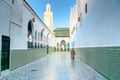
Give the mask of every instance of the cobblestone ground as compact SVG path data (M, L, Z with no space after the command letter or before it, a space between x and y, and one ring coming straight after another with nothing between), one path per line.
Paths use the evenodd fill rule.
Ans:
M70 58L70 53L68 52L60 52L62 53L57 53L51 54L45 57L33 62L22 67L13 71L12 71L8 74L4 76L0 77L0 80L106 80L105 78L100 75L88 66L78 59L76 57L75 61L72 61Z

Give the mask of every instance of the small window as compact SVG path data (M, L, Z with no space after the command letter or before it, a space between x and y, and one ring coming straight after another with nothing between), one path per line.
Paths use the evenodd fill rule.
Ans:
M86 2L85 9L85 13L87 13L87 4Z
M16 0L12 0L12 4L14 5L15 1Z

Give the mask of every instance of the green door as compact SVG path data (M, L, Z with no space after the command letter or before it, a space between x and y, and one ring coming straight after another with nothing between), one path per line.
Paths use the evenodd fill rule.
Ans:
M1 59L1 71L3 71L9 69L9 63L10 49L10 38L6 36L3 36L2 34L2 48L1 52L2 50Z

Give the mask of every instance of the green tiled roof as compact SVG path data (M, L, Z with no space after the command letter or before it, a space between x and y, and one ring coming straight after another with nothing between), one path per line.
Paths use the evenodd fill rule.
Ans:
M70 36L69 29L70 28L56 28L54 31L55 36L58 37L69 37Z
M69 30L69 28L57 28L54 30Z

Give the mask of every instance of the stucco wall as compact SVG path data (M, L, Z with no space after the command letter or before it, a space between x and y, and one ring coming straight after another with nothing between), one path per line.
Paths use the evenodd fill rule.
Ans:
M34 42L39 43L44 45L51 44L49 43L50 41L53 42L51 40L47 40L48 33L50 33L50 35L54 35L52 34L51 33L49 29L48 31L48 29L44 23L43 24L42 19L41 21L39 17L38 19L38 16L34 13L33 12L28 5L26 5L25 1L24 3L23 6L24 4L23 9L23 31L22 29L24 40L24 45L27 41L28 27L28 25L29 21L33 19L34 18L35 18L35 22L33 22L33 34L32 32L33 36L33 43L36 43ZM38 39L38 33L42 34L41 33L41 31L44 29L42 40L41 39L40 35ZM37 31L37 40L35 40L35 31Z
M0 32L0 50L1 52L2 39L2 35L11 37L10 38L10 55L11 53L10 60L10 69L13 70L31 62L41 58L47 55L47 49L45 48L28 49L27 47L28 35L28 24L30 20L33 22L33 43L43 43L41 44L46 45L54 42L53 41L53 40L49 38L48 43L47 42L47 38L48 32L51 36L53 35L47 27L37 15L27 3L28 2L26 2L22 0L15 0L15 2L16 3L12 4L12 0L0 0ZM41 30L43 30L43 28L45 29L43 35L43 41L39 41L42 40L38 38L38 33L41 33ZM35 31L37 31L37 40L35 40ZM50 54L53 50L52 47L51 49L50 47ZM1 54L0 56L0 64L1 62ZM35 18L35 21L32 21L33 18Z
M120 76L120 57L120 50L119 52L120 46L120 36L119 38L120 32L120 11L120 4L119 6L120 1L118 0L89 0L88 3L88 11L85 15L81 16L81 21L80 19L79 25L78 23L76 29L74 32L71 37L71 45L73 41L74 42L74 46L76 49L77 57L84 61L85 63L89 65L96 70L108 78L108 79L113 80L118 80L120 79L119 75Z
M39 49L34 49L20 50L11 50L11 61L10 59L11 63L10 66L10 70L13 70L20 67L25 65L36 60L41 58L42 57L46 56L47 54L46 48L37 48Z
M1 50L2 46L1 48L2 44L2 35L7 36L9 37L10 35L9 30L10 32L10 26L9 28L10 24L11 14L12 6L11 2L7 0L3 1L5 0L0 0L0 67L1 65ZM0 70L1 72L1 67Z
M33 22L33 43L38 43L42 44L41 43L45 45L49 44L54 41L49 39L50 43L48 42L47 44L47 36L49 32L51 36L52 35L53 35L47 27L37 15L27 3L26 1L20 0L17 1L15 0L14 4L12 4L12 0L8 1L9 0L0 0L0 18L1 16L0 22L1 26L0 27L0 36L2 35L9 36L11 40L10 41L11 44L10 47L12 50L15 49L27 49L28 33L28 25L29 21L33 19L34 18L35 18L35 22ZM38 39L38 33L41 33L41 29L42 31L44 27L45 29L43 35L43 41L40 41L40 35ZM35 31L37 31L37 40L35 40ZM1 48L1 42L0 43L0 50ZM0 39L1 40L1 36Z
M10 12L11 14L11 5L10 4L6 4L3 0L0 0L0 49L1 51L1 46L2 40L1 42L2 38L2 35L9 36L9 23L11 16Z
M93 46L91 47L107 46L120 46L120 39L119 37L120 33L119 29L120 23L119 21L120 17L120 12L119 8L120 8L119 2L120 2L119 0L98 0L100 1L93 0L89 0L88 7L88 11L85 15L81 17L80 25L78 26L77 26L75 38L75 44L79 46L76 47L89 47Z

